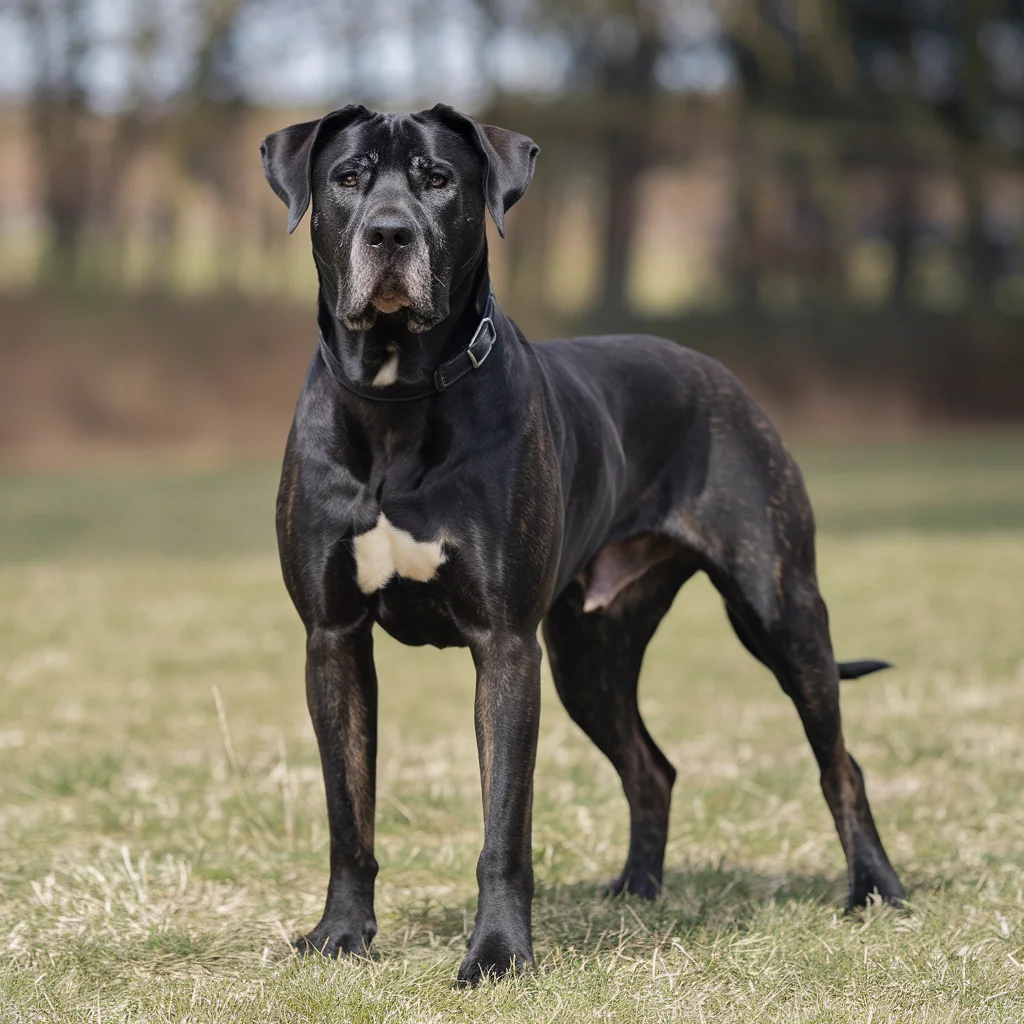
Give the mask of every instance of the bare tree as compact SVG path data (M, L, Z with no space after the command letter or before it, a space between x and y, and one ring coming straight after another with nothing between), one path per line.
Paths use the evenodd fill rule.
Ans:
M31 125L37 149L43 208L49 229L48 245L44 262L44 275L53 284L64 285L75 280L79 247L89 205L92 155L88 135L84 65L89 51L84 0L21 0L20 6L32 52L35 79L29 107Z

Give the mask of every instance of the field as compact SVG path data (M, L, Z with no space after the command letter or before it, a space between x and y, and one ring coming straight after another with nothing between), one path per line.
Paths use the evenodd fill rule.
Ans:
M909 892L908 907L844 914L843 858L795 712L772 679L733 640L717 597L702 577L687 585L650 648L641 689L650 728L678 769L664 898L656 904L598 898L598 884L617 873L626 849L626 806L612 769L567 718L547 678L534 811L536 971L466 993L451 986L472 923L481 816L472 720L473 677L466 652L404 649L380 637L381 723L378 813L378 938L373 962L298 961L286 941L317 921L326 881L327 842L322 783L301 685L303 636L279 579L271 529L275 468L261 463L218 469L0 476L0 1019L15 1021L413 1021L976 1022L1024 1020L1024 436L800 450L818 512L820 573L839 657L887 657L896 670L843 685L846 741L863 766L880 832Z

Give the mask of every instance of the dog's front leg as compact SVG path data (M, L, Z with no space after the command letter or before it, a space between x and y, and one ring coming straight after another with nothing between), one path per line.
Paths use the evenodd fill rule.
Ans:
M330 843L330 877L325 909L319 925L295 943L299 953L319 952L329 956L366 953L377 930L374 908L374 885L378 867L374 854L375 769L377 732L377 684L373 658L370 622L350 630L317 627L308 631L306 673L307 701L319 747L326 790Z
M490 635L471 646L477 673L475 719L482 788L485 837L477 868L479 899L474 929L458 977L460 983L474 984L489 974L499 976L532 963L531 911L534 886L532 860L532 795L540 706L540 648L535 635Z

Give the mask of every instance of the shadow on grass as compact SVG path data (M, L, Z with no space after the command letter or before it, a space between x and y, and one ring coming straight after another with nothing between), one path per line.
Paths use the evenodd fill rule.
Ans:
M774 927L772 911L810 911L811 919L836 915L852 929L859 928L869 910L845 913L845 877L825 874L771 874L707 864L667 872L662 898L652 903L635 896L604 897L602 884L586 881L538 885L533 908L533 934L537 962L612 954L629 957L651 956L655 948L673 940L704 947ZM460 960L472 930L477 898L474 894L457 903L441 903L431 898L392 904L382 916L381 929L368 958L379 963L400 963L411 956L421 961L424 953ZM909 899L942 886L940 879L916 877L906 878ZM294 956L278 946L269 955L270 962L284 963Z
M538 890L534 908L535 940L542 949L574 949L587 954L617 949L637 954L650 951L656 943L701 932L707 935L744 931L752 918L770 904L794 901L841 908L843 896L839 880L827 875L770 875L747 870L706 864L666 871L662 895L655 903L631 896L608 898L602 895L602 886L582 881Z
M634 896L603 897L603 885L586 881L538 885L533 908L534 943L538 961L553 954L573 953L590 956L617 951L623 955L648 956L657 945L675 939L708 944L723 936L744 934L755 920L773 907L802 904L820 914L837 914L855 926L862 918L862 911L845 914L846 887L845 876L791 873L771 874L707 864L667 871L662 898L652 903ZM433 901L395 907L401 926L383 927L377 953L382 960L398 959L412 951L464 948L472 926L476 897L457 905L442 906ZM915 877L907 880L909 897L934 888L938 881Z
M769 874L708 864L667 871L662 898L652 903L634 896L607 898L602 893L604 884L593 880L538 885L533 906L534 939L538 959L556 951L590 955L615 950L636 955L650 952L658 942L702 934L707 940L724 933L744 932L753 918L771 904L803 903L843 912L845 897L845 879L825 874ZM382 959L399 958L407 952L430 949L463 948L472 927L476 901L475 895L457 904L446 904L430 899L390 907L388 917L398 917L398 926L383 921L378 948Z

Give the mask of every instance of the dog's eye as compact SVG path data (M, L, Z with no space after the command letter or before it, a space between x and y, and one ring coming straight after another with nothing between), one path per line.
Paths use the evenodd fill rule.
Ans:
M434 172L428 177L428 183L431 188L438 189L443 188L448 184L448 180L446 176L440 173Z
M341 174L337 181L344 187L355 187L358 183L358 176L356 172L350 171Z

